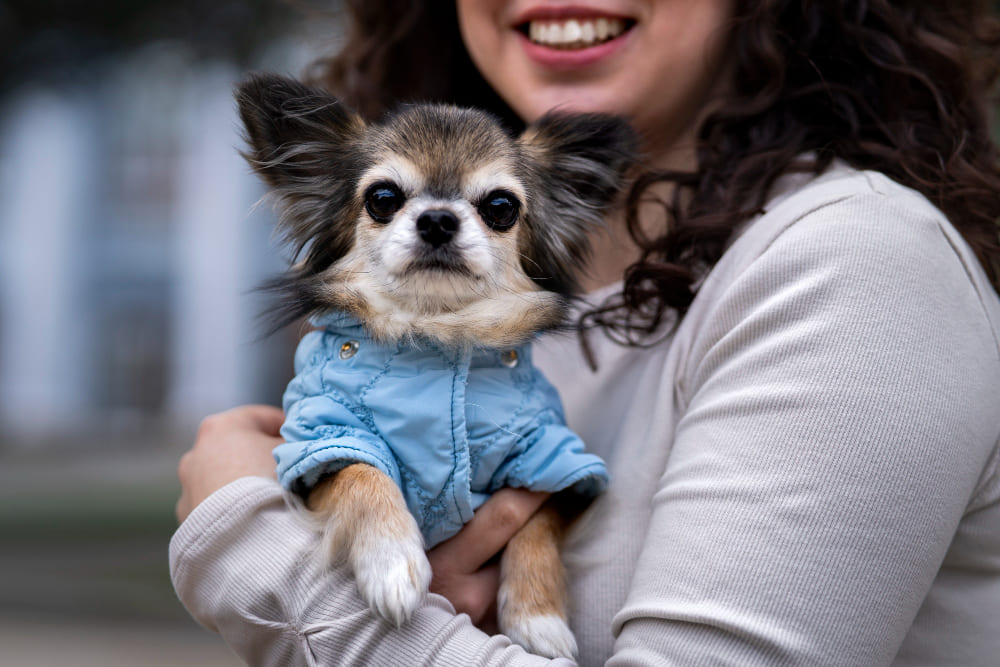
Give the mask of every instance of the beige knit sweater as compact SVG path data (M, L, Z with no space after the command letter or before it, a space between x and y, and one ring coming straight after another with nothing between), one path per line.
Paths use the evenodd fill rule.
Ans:
M570 425L610 464L611 486L571 537L565 557L571 575L572 622L581 646L581 664L1000 665L1000 302L961 237L925 199L881 176L840 167L809 183L791 178L763 215L751 223L707 277L691 309L673 335L648 349L623 348L594 333L599 371L587 369L574 337L543 339L535 350L538 364L562 393ZM345 571L326 571L313 555L316 537L288 511L276 482L248 477L218 491L191 514L171 542L171 570L178 595L196 619L218 632L251 665L523 665L547 662L476 629L441 597L431 595L412 621L398 630L378 621L366 609Z

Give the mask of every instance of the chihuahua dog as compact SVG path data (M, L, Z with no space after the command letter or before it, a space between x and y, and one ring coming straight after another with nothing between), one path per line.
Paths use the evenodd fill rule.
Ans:
M605 465L566 427L555 390L530 363L530 339L564 324L578 271L588 254L588 236L614 204L634 157L635 138L625 120L597 114L547 114L515 138L487 113L441 105L407 105L377 123L368 123L327 93L282 76L253 74L238 87L237 98L249 148L244 156L268 185L296 260L289 272L271 284L281 295L278 317L283 325L308 315L316 328L304 337L296 354L296 375L285 395L284 443L274 450L283 486L304 497L311 513L323 523L329 557L349 564L363 597L380 616L399 625L408 619L426 594L431 574L424 550L454 535L491 493L506 485L556 494L508 543L501 558L498 622L501 631L533 652L549 656L576 654L576 644L567 622L565 576L557 549L565 527L607 483Z

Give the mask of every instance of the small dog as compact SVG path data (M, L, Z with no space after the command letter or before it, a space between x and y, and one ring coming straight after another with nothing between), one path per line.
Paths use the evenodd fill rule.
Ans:
M565 425L555 391L531 364L529 341L537 333L563 325L578 269L588 254L588 235L613 205L634 157L635 137L624 120L596 114L548 115L513 138L487 113L439 105L411 105L371 125L324 92L276 75L253 75L238 87L237 98L250 149L244 155L272 190L284 235L296 252L297 263L271 286L282 295L279 318L283 325L308 314L317 328L304 337L296 354L296 376L285 395L284 444L275 449L280 478L323 522L331 558L345 559L354 572L363 598L383 617L399 625L410 617L427 591L431 573L424 550L456 533L489 494L506 485L556 493L511 541L502 553L498 616L500 630L530 650L547 656L574 655L577 647L566 620L566 590L558 547L565 525L606 485L606 469Z

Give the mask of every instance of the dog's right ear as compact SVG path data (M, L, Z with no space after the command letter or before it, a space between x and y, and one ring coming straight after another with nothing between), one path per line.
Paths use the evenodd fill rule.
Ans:
M245 137L250 149L244 155L254 169L272 186L290 186L329 172L347 150L348 146L363 134L365 125L360 116L346 108L336 98L321 90L307 86L293 79L274 74L257 73L250 75L237 86L235 94L241 119L245 128Z

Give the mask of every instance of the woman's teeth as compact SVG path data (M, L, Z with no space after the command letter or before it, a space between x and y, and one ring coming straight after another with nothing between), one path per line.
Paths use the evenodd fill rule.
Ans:
M560 20L530 21L528 29L528 34L531 41L537 44L563 49L586 48L612 39L623 33L626 28L624 20L618 19L599 18L582 20L578 19Z

